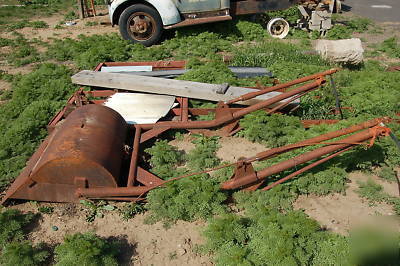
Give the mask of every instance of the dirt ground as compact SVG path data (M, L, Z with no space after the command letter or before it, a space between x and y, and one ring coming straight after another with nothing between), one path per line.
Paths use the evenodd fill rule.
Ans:
M85 212L82 206L73 204L41 204L41 206L53 206L55 211L51 214L44 214L38 219L37 224L29 235L29 239L35 243L44 242L53 247L57 244L61 243L66 234L93 232L102 237L112 240L117 240L124 245L120 259L123 265L212 265L207 256L201 256L194 251L196 245L202 244L201 230L205 223L201 222L190 223L180 221L173 225L168 229L164 228L162 223L150 225L144 223L145 215L138 215L127 221L122 220L117 211L104 212L104 218L96 218L94 222L90 223L85 221ZM25 212L30 211L37 212L37 206L33 202L28 202L13 207ZM117 203L113 206L122 207L121 203ZM52 228L55 226L59 229L56 231Z
M385 203L370 204L367 200L360 197L356 191L359 187L357 182L361 181L365 182L370 177L360 172L354 172L349 175L350 182L346 191L344 194L333 194L323 197L312 195L304 196L300 196L294 204L294 209L303 209L307 215L316 220L325 228L334 232L346 235L350 229L378 221L381 223L385 222L393 226L398 230L400 229L400 218L394 214L393 207ZM389 183L375 176L370 176L375 182L383 186L385 192L393 196L400 197L398 183Z

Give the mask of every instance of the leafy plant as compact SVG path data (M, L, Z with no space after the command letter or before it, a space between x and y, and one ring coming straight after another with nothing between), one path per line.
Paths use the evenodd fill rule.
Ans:
M93 222L96 218L103 218L104 216L104 211L111 211L115 210L115 207L106 203L105 201L92 202L92 201L85 200L81 200L80 203L87 208L87 212L86 219L87 222Z
M151 167L152 165L151 171L155 174L161 178L167 179L173 177L175 173L177 165L182 162L183 158L182 153L178 151L176 147L169 145L167 140L159 140L151 147L146 149L145 152L151 155L149 160Z
M78 233L73 235L68 235L64 238L64 242L55 248L55 261L57 266L77 265L98 266L105 266L118 265L116 258L119 252L118 245L101 238L92 233L88 233L82 234Z
M315 221L308 219L304 213L296 211L291 211L285 214L264 208L251 215L245 217L232 214L225 215L211 220L204 233L207 239L205 249L215 253L215 261L217 265L308 265L312 264L315 257L320 251L320 244L325 243L330 246L336 242L334 238L327 232L321 231L319 226ZM338 258L339 261L344 259Z
M26 228L32 221L35 215L31 213L24 214L18 210L14 209L7 209L0 212L0 224L2 225L0 229L0 249L4 247L8 242L19 241L23 240L26 232Z
M138 214L140 214L146 211L146 209L144 205L139 203L133 202L132 203L128 203L124 205L125 206L118 210L123 220L127 221L128 220L133 218Z
M192 221L199 219L205 219L215 214L221 213L225 211L225 207L221 204L227 199L225 193L221 192L219 188L219 182L208 175L199 175L169 183L164 187L155 189L149 192L147 196L147 201L146 208L150 211L150 215L147 221L153 223L162 220L167 225L171 222L176 222L177 220Z
M240 120L240 126L244 129L237 135L245 137L251 141L256 142L266 143L268 146L273 147L283 146L289 143L289 139L294 130L295 131L303 127L299 119L299 118L291 116L285 116L277 114L268 115L265 111L261 110L249 114Z
M3 130L0 133L0 187L6 186L11 180L17 176L20 171L25 165L26 161L36 148L47 133L46 126L50 118L64 103L67 98L74 89L70 79L71 71L65 67L52 64L43 64L31 73L23 76L16 76L13 78L12 91L13 94L11 100L0 105L0 126Z
M194 149L189 152L187 156L188 164L189 168L193 170L199 170L214 167L220 163L220 159L216 157L216 152L219 147L218 141L219 137L207 137L202 135L198 135L192 142L196 145Z
M49 256L49 252L45 251L42 245L33 246L28 242L12 242L5 245L0 256L0 264L4 266L13 266L17 265L24 266L38 266L43 265Z
M378 46L377 51L382 52L389 56L390 57L395 58L399 58L400 56L400 45L396 37L392 37L385 40Z
M54 207L48 206L39 206L38 209L39 212L43 214L52 214L54 211Z

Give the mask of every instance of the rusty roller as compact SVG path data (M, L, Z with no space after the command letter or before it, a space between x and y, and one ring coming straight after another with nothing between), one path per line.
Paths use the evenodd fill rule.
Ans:
M45 140L30 160L26 168L11 186L3 200L4 203L9 198L58 202L77 202L78 198L75 193L77 188L99 188L103 187L116 188L118 184L126 136L128 128L124 119L116 111L101 105L86 105L73 111Z

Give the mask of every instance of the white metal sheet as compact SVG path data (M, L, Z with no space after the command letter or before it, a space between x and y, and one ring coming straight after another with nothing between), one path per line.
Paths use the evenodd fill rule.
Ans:
M175 97L173 96L151 94L133 93L117 93L112 96L108 98L104 105L115 110L125 119L128 124L134 124L155 123L161 118L165 116L169 112L171 108L175 106Z
M116 72L150 72L153 70L152 66L113 66L109 67L103 67L101 68L101 72L105 72L109 73Z

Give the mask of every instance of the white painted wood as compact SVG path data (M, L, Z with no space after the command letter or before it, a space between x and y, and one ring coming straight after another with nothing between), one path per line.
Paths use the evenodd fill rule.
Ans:
M150 93L186 97L194 99L199 99L217 102L220 101L227 101L231 99L253 91L258 91L257 89L253 89L240 87L229 87L225 94L217 94L218 89L219 91L221 85L217 84L211 84L178 80L160 78L154 77L140 76L117 73L107 73L84 70L71 77L73 83L87 86L107 88ZM259 96L253 99L243 102L238 102L241 104L250 105L275 96L281 94L280 92L273 92Z

